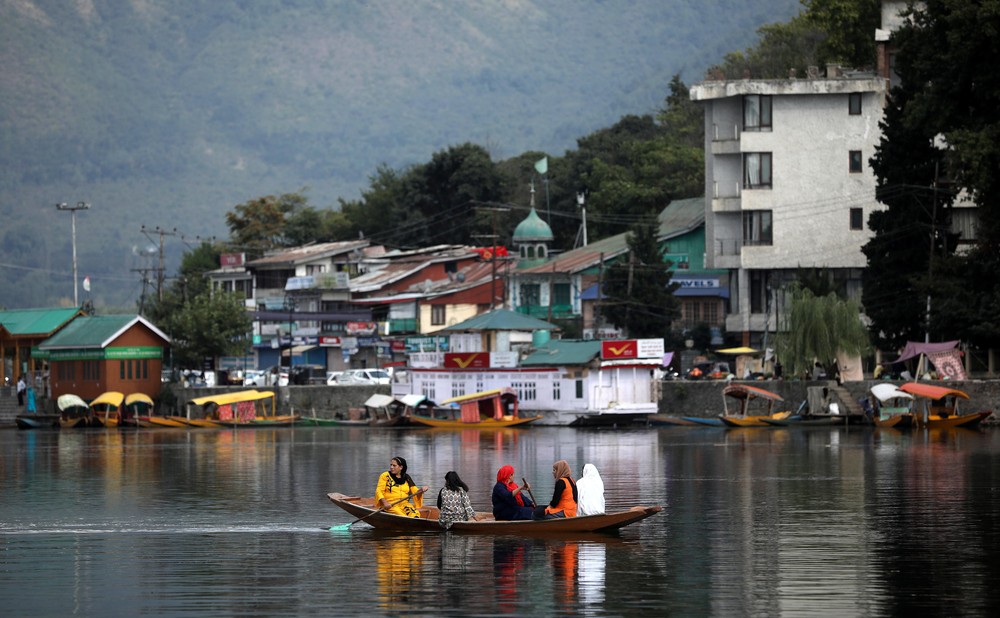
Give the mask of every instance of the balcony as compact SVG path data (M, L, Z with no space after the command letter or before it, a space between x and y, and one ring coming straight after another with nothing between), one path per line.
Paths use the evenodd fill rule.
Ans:
M397 319L392 319L388 320L388 335L414 334L419 332L419 321L415 318L401 318Z
M742 205L742 188L739 180L715 180L713 183L712 212L740 212Z
M573 312L573 308L571 304L560 304L558 305L551 305L551 316L550 314L550 305L520 305L516 309L516 312L543 320L554 319L566 319L580 317Z

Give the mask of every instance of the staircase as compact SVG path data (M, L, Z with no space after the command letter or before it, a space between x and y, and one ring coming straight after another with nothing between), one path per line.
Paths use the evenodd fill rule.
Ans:
M841 408L841 414L845 414L853 416L860 416L864 414L864 410L854 398L847 389L831 380L829 387L830 391L838 401Z

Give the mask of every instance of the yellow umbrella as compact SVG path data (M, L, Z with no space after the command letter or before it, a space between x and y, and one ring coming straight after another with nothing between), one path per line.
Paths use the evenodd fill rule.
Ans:
M758 353L759 351L749 347L744 346L742 347L737 347L717 350L718 353L727 354L743 355L754 354Z

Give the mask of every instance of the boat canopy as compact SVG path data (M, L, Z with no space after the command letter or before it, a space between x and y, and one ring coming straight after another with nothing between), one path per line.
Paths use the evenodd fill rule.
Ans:
M873 395L881 402L886 402L896 398L913 399L913 395L902 390L894 384L888 383L881 383L872 386L870 390Z
M508 388L499 388L490 390L473 393L443 400L441 405L447 405L452 403L461 404L492 398L505 394L512 394L516 392L512 389Z
M969 395L962 391L923 383L909 382L900 386L901 390L910 394L934 400L938 400L950 395L965 399L969 399Z
M430 403L428 399L423 394L408 394L396 399L405 406L415 408L426 401Z
M219 393L202 397L191 399L189 403L201 406L212 403L220 406L228 404L274 398L274 393L269 391L246 390L233 393Z
M58 397L57 404L59 410L64 411L74 408L87 408L88 404L78 396L73 394L65 394Z
M900 353L899 357L891 363L897 363L914 358L923 354L931 354L953 350L959 345L959 340L933 343L927 343L908 341Z
M104 404L117 407L121 405L125 397L121 392L110 391L102 394L95 399L90 404L91 407Z
M139 403L148 405L153 407L154 403L150 397L142 393L132 393L125 397L125 405L128 406Z
M743 399L764 398L773 401L783 401L783 398L777 394L758 387L749 386L742 384L732 384L725 387L723 395L739 399Z
M364 406L375 408L380 408L388 406L393 402L393 398L391 396L383 394L374 394L365 401Z

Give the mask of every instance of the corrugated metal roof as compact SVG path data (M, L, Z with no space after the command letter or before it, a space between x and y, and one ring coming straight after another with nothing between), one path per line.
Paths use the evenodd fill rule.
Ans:
M547 344L523 359L519 365L524 366L545 366L584 365L590 362L600 355L601 349L601 340L586 341L574 340L551 340Z
M347 253L357 249L364 250L370 248L368 240L358 240L354 241L344 241L312 244L293 248L262 257L248 262L247 267L273 266L297 263Z
M659 235L661 240L678 236L694 230L705 223L705 197L698 197L672 201L658 216L659 226Z
M525 331L548 330L559 330L556 325L513 311L505 309L500 309L481 314L459 323L445 328L437 332L501 331Z
M79 317L71 322L67 326L51 337L42 342L38 347L43 350L86 348L101 348L106 346L116 337L136 322L140 322L146 326L165 341L169 343L169 338L152 324L140 316L132 315L111 315L107 316L87 316Z
M13 336L47 336L64 324L68 322L81 312L80 308L40 308L0 311L0 325Z

